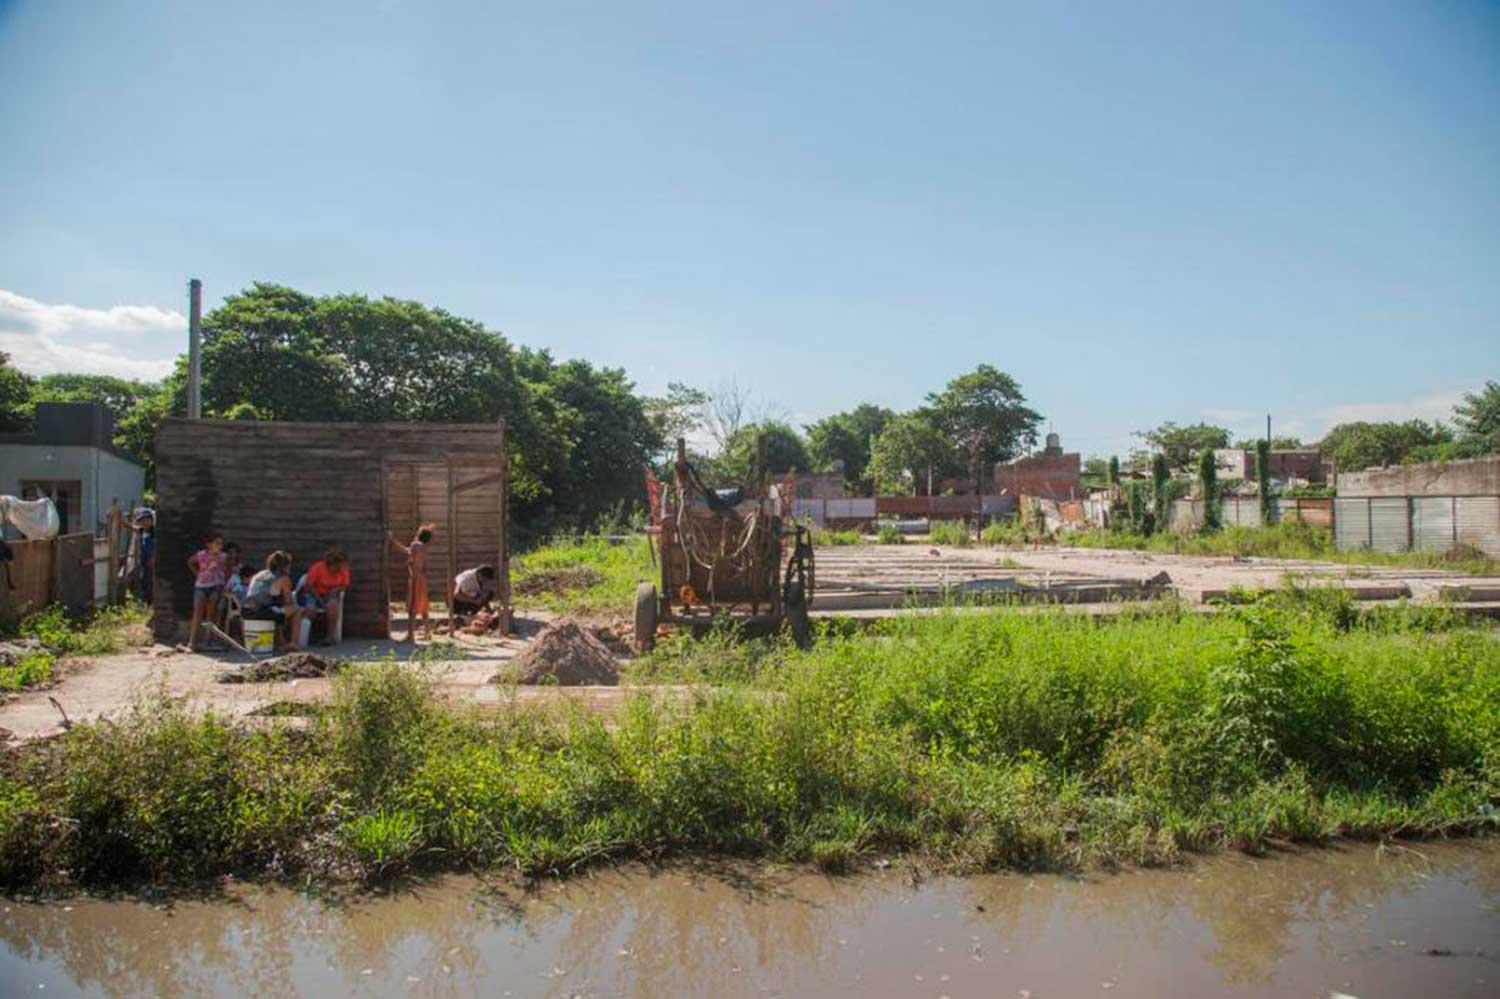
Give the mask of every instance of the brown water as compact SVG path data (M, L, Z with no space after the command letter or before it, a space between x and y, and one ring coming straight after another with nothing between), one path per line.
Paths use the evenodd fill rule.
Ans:
M1417 846L1421 854L1362 845L1258 860L1237 856L1197 863L1185 869L1089 877L1007 876L931 880L914 887L899 869L846 880L752 867L612 871L531 892L455 876L348 903L318 901L285 889L239 888L212 902L178 902L167 910L140 902L0 903L0 995L134 995L739 996L1162 996L1500 996L1500 843Z

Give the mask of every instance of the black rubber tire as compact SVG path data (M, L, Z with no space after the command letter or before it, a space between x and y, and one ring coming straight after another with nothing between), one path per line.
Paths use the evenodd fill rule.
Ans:
M649 652L654 644L658 619L658 604L656 587L650 583L640 583L637 588L635 601L634 624L634 634L638 650L642 652Z
M812 633L808 603L801 583L795 581L788 584L785 596L785 617L794 642L799 649L806 650L812 646Z

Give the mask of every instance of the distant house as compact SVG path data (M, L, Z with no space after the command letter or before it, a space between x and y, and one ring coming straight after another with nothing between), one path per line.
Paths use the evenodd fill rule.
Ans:
M0 434L0 494L14 495L23 499L52 498L59 512L62 534L101 532L112 499L127 511L140 503L145 487L145 468L113 446L114 416L108 408L99 403L39 403L36 408L34 432Z
M1269 473L1272 480L1283 482L1295 479L1320 484L1328 481L1328 470L1319 449L1315 447L1272 449L1269 455ZM1256 479L1256 453L1254 449L1223 448L1214 450L1220 478L1250 480Z
M1058 500L1069 500L1081 497L1082 458L1079 452L1064 453L1058 434L1048 433L1044 450L1039 454L996 465L994 474L996 493L1017 496L1021 495Z

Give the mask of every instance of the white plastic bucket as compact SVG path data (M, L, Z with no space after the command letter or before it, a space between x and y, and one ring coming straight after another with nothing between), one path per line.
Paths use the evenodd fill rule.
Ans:
M268 656L274 654L275 642L276 622L271 620L247 620L243 621L245 644L248 651L253 655Z

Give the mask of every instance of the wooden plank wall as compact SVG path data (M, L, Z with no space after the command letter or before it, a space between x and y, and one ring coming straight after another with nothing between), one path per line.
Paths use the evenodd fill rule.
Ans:
M448 466L440 462L391 462L386 464L386 495L390 528L404 545L411 540L419 523L434 524L434 536L429 546L426 577L432 600L446 600L450 579L465 568L497 562L498 482L462 491L454 497L455 528L451 531L448 522ZM457 454L453 461L453 484L460 486L498 471L495 462L481 463ZM391 555L387 567L393 599L401 600L406 586L406 566L398 552ZM457 568L449 566L449 536L452 532L456 544Z
M501 468L497 424L324 424L174 419L166 421L157 433L158 550L153 622L158 637L175 641L191 612L191 578L185 562L212 529L240 544L248 560L260 566L271 551L285 548L294 558L293 574L300 574L333 543L348 553L354 580L346 610L345 634L352 637L386 637L389 632L386 581L395 571L385 571L386 499L392 502L391 527L409 539L412 511L402 511L386 477L387 465L442 462L446 455L491 473ZM499 534L498 511L480 527L488 536L492 561ZM400 567L400 556L392 552L388 565ZM447 571L440 556L438 572Z
M78 533L45 540L9 542L14 556L9 568L12 589L7 588L0 575L0 621L15 621L56 601L61 603L70 614L81 615L96 604L94 555L95 539L91 533Z

